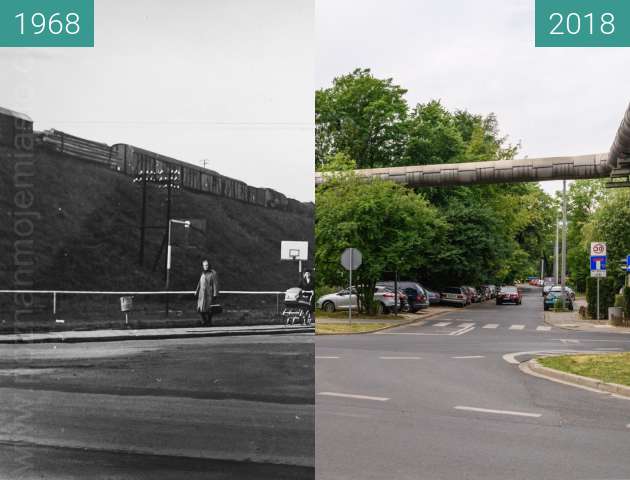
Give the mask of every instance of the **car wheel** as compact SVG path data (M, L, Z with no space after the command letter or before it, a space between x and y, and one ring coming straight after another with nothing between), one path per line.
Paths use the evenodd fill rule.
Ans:
M322 310L328 313L332 313L336 310L335 306L333 302L325 302L322 306Z

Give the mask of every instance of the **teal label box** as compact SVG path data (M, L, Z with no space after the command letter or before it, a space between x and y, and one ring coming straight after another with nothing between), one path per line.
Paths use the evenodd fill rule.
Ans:
M0 0L0 47L94 47L94 0Z
M535 41L536 47L630 47L630 0L535 0Z

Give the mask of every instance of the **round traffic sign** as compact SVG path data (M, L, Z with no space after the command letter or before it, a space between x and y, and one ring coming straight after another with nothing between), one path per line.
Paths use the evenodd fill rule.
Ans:
M356 270L361 266L362 262L362 253L358 249L354 248L346 248L341 256L341 265L347 270Z

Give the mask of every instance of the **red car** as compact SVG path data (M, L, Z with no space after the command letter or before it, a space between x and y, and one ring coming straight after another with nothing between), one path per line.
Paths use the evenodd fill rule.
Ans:
M500 305L504 303L514 303L521 306L522 300L522 293L514 286L502 286L499 291L496 298L496 304Z

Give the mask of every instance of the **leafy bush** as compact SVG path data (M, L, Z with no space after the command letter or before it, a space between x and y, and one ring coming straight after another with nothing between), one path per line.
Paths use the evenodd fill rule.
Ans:
M600 300L599 305L600 317L606 318L607 314L607 309L615 304L615 292L616 294L614 279L610 278L600 278ZM591 278L589 277L586 282L587 285L586 298L588 305L588 313L591 318L595 319L597 315L597 278Z
M615 297L614 307L617 307L624 308L625 303L625 299L623 294L616 294Z

